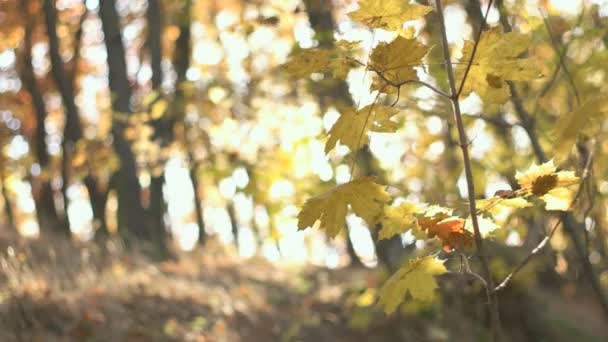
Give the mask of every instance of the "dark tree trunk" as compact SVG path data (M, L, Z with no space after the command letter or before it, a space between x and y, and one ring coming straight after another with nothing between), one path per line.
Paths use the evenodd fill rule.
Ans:
M231 228L234 240L234 243L238 252L239 246L239 226L237 221L235 209L233 204L231 200L227 204L226 208L230 220Z
M151 60L152 78L152 89L160 95L163 76L162 71L161 29L162 25L161 12L161 5L159 0L148 0L147 16L148 24L148 31L147 42ZM162 190L165 178L163 172L158 175L152 175L150 186L150 203L147 210L154 242L157 247L160 254L164 256L167 255L166 233L167 231L164 222L165 203ZM160 123L155 123L156 135L161 141L161 147L165 146L167 133L162 131L167 129ZM164 120L160 117L159 121Z
M193 162L190 170L190 176L192 183L194 193L195 215L198 227L199 227L199 239L198 241L199 245L204 245L206 241L206 235L203 214L203 209L200 196L198 192L199 190L198 175L197 177L198 167L198 163Z
M47 114L46 107L43 96L33 71L32 58L31 54L32 46L32 33L33 25L32 16L28 14L29 1L23 0L20 4L25 17L25 22L24 43L22 61L23 63L20 69L20 76L23 82L25 88L30 94L35 113L36 121L35 139L34 144L36 157L41 169L45 171L48 167L50 158L47 150L45 121ZM67 215L64 215L65 220L60 217L54 199L53 190L51 186L50 179L41 179L39 183L40 191L36 192L34 198L37 210L37 217L39 224L41 233L50 232L60 233L61 235L70 236L70 231L67 221Z
M138 178L136 160L129 143L123 135L127 124L119 119L114 119L112 130L115 149L120 159L121 164L118 174L116 184L118 203L118 219L119 229L126 238L132 236L138 238L149 239L150 235L146 227L146 216L141 201L141 189ZM112 108L115 113L114 118L120 117L119 113L125 115L131 113L130 101L131 97L131 88L128 80L125 51L121 35L119 19L114 0L101 0L99 14L101 19L108 59L109 77L109 83L112 100Z
M63 179L62 190L64 205L66 212L68 204L67 189L71 182L71 158L76 142L83 137L82 126L78 108L75 102L75 92L74 83L77 70L77 65L73 66L72 74L69 75L60 53L59 40L57 34L57 13L55 0L44 0L44 9L47 33L49 41L49 51L51 63L51 71L61 96L65 112L65 122L62 145L63 152L62 165L62 175ZM88 192L90 201L93 211L94 221L99 226L98 229L108 229L105 225L105 210L100 212L100 208L105 208L105 202L98 203L105 195L103 190L98 189L97 183L92 175L87 175L84 182ZM79 54L80 41L82 33L82 28L79 28L76 37L76 47L74 53L74 60L76 61ZM81 24L86 16L86 13L82 15Z

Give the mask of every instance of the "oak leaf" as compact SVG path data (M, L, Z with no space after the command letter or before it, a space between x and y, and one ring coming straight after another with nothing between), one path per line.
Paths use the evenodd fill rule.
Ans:
M431 301L435 295L435 291L438 287L435 276L448 272L444 265L444 261L431 256L410 260L410 261L402 266L397 272L390 277L381 289L379 302L384 307L384 311L389 314L395 311L400 304L404 301L406 294L410 294L413 299L423 301Z
M331 237L336 237L345 226L345 218L347 214L348 206L350 205L354 213L366 221L368 225L373 226L378 222L382 213L382 208L391 199L388 193L384 190L384 186L377 184L374 177L364 177L338 186L323 194L309 199L304 205L298 216L298 228L303 229L313 226L318 219L321 222L319 228L327 233Z

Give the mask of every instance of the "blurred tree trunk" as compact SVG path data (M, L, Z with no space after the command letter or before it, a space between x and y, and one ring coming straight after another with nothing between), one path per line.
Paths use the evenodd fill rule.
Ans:
M173 129L174 123L177 118L183 118L185 114L186 104L184 89L185 82L187 81L186 74L189 67L192 47L191 44L191 35L190 28L192 19L191 18L192 0L186 0L183 5L179 22L180 33L176 41L176 46L173 58L177 76L174 103L174 108L172 117L173 123L169 126ZM196 212L195 215L199 231L199 244L204 245L206 238L205 228L202 203L198 178L199 163L194 156L190 147L186 145L190 166L189 172L193 188L195 207Z
M99 10L107 53L109 73L109 83L112 101L112 108L114 113L112 130L115 149L120 159L120 167L118 171L116 183L118 206L118 221L119 229L124 237L133 237L145 239L149 239L150 235L146 227L146 214L141 202L141 188L138 178L136 160L129 143L124 136L124 132L127 126L126 121L119 119L130 114L131 89L128 78L127 71L125 51L121 35L119 18L115 5L115 0L101 0Z
M73 52L74 65L71 76L67 73L66 66L61 56L59 40L57 34L57 12L55 0L44 0L44 9L46 28L49 41L49 52L51 63L51 72L60 93L65 113L65 121L62 144L63 155L62 162L62 174L63 178L62 189L65 211L67 212L69 201L67 197L67 189L71 182L71 160L76 144L83 136L79 111L75 101L76 94L74 84L77 72L77 63L82 32L82 27L79 27L75 39L75 48ZM97 181L89 174L84 178L84 183L87 189L93 212L93 218L99 230L107 232L105 216L105 191L98 188ZM86 10L80 22L81 26L87 14ZM66 217L66 221L69 226L69 221Z
M5 165L0 164L0 182L1 194L4 204L4 210L6 217L6 222L10 229L16 230L16 226L15 217L13 212L12 205L6 184L4 171Z
M304 0L305 5L310 24L315 33L315 37L319 43L319 47L326 48L330 48L334 46L335 42L333 36L335 28L331 3L320 0ZM333 105L337 102L345 105L352 106L353 102L348 90L348 86L346 82L341 80L336 80L327 87L315 87L317 90L315 94L319 102L322 111ZM402 249L401 239L399 235L386 241L378 242L375 238L376 248L376 252L380 261L384 264L391 268L395 267L394 263L397 262L383 257L386 255L396 254L394 252ZM361 174L379 174L380 170L373 164L373 157L369 149L365 147L359 151ZM388 249L392 251L386 253L380 249ZM371 231L377 227L369 227ZM347 244L353 244L350 240ZM356 254L350 256L356 258ZM348 235L346 239L351 239Z
M239 227L234 206L232 200L229 200L226 206L226 210L227 210L231 226L231 230L234 238L234 243L237 250L238 252L239 248Z
M152 88L160 97L163 77L162 68L162 51L161 40L162 28L161 7L160 0L148 0L147 17L148 24L147 41L151 61L152 77ZM147 209L150 222L150 227L154 242L162 256L166 256L167 252L167 231L164 222L165 203L163 195L163 185L165 181L163 170L157 174L152 171L150 187L150 203ZM166 144L167 132L163 132L169 128L161 124L155 123L156 136L160 140L161 148L164 148ZM163 120L162 116L159 121Z
M46 106L39 86L33 70L31 51L32 47L33 16L29 14L29 0L24 0L20 2L21 10L25 17L24 45L23 47L22 64L19 71L23 83L25 88L30 94L36 118L36 126L34 143L36 157L42 172L48 171L50 158L48 152L46 141L46 129L45 122L47 115ZM50 232L60 233L61 235L70 236L70 231L67 221L67 214L63 218L59 216L54 197L50 176L46 177L40 177L39 183L40 191L36 192L34 198L36 206L37 217L39 224L41 233Z

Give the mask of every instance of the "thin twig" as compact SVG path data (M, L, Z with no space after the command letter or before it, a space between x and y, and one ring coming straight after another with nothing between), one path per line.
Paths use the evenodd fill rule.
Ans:
M537 245L505 278L499 285L494 288L493 292L497 292L503 290L508 285L515 275L519 273L532 259L535 256L539 254L542 249L543 249L553 236L557 229L563 222L564 216L561 216L551 229L550 231ZM590 153L586 161L584 169L581 176L581 181L576 195L570 204L568 209L569 211L580 196L584 187L584 184L589 175L589 171L593 157L592 153Z
M385 83L391 86L399 89L402 86L408 84L417 84L426 87L430 89L439 95L443 97L450 98L451 96L434 86L426 82L418 80L407 80L397 83L394 82L388 79L383 75L383 71L380 71L356 59L352 58L347 59L359 65L364 67L368 70L370 70L377 74Z
M559 44L553 33L545 12L539 6L539 11L543 19L544 25L547 30L554 50L558 57L559 62L566 76L568 82L571 87L577 102L577 104L579 107L581 102L578 90L570 73L564 59L564 54L560 50Z
M350 181L352 181L354 176L356 161L358 157L360 149L361 140L366 130L365 128L366 128L374 108L377 102L380 95L387 85L385 84L379 91L371 105L362 129L361 130L357 143L357 147L350 169Z
M449 61L451 60L443 11L441 0L435 0L437 13L439 19L443 56L446 62L446 71L450 87L452 108L458 131L464 166L467 185L469 205L469 211L473 227L477 253L479 258L484 278L488 285L488 288L493 288L493 283L488 262L484 255L483 248L483 240L480 232L475 201L475 194L474 181L468 147L468 139L465 131L460 108L453 67ZM497 298L493 293L489 299L489 305L491 329L493 338L496 341L500 339L500 322ZM481 25L481 32L484 25ZM482 33L478 33L479 38Z
M494 0L489 0L484 16L476 36L475 39L472 51L471 56L467 64L459 87L457 91L452 95L458 98L462 92L464 88L465 83L471 68L481 39L481 36L487 24L487 18L489 14L489 10L490 10Z

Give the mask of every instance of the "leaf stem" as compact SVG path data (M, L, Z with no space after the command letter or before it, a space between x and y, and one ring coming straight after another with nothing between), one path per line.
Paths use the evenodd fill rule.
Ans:
M474 231L475 243L477 252L480 262L483 276L490 290L494 287L490 271L488 262L483 251L483 240L480 232L476 208L474 182L471 163L468 148L469 144L463 122L458 98L459 94L456 84L453 67L449 62L451 59L441 0L435 0L437 13L439 20L441 35L441 42L446 71L450 88L452 108L458 131L460 146L461 147L467 185L469 205L469 211ZM493 340L497 342L500 338L500 321L497 298L494 292L489 299L490 324ZM481 31L484 25L481 25L480 31ZM477 40L475 46L479 45ZM472 56L470 65L474 56ZM481 33L477 35L480 37Z

